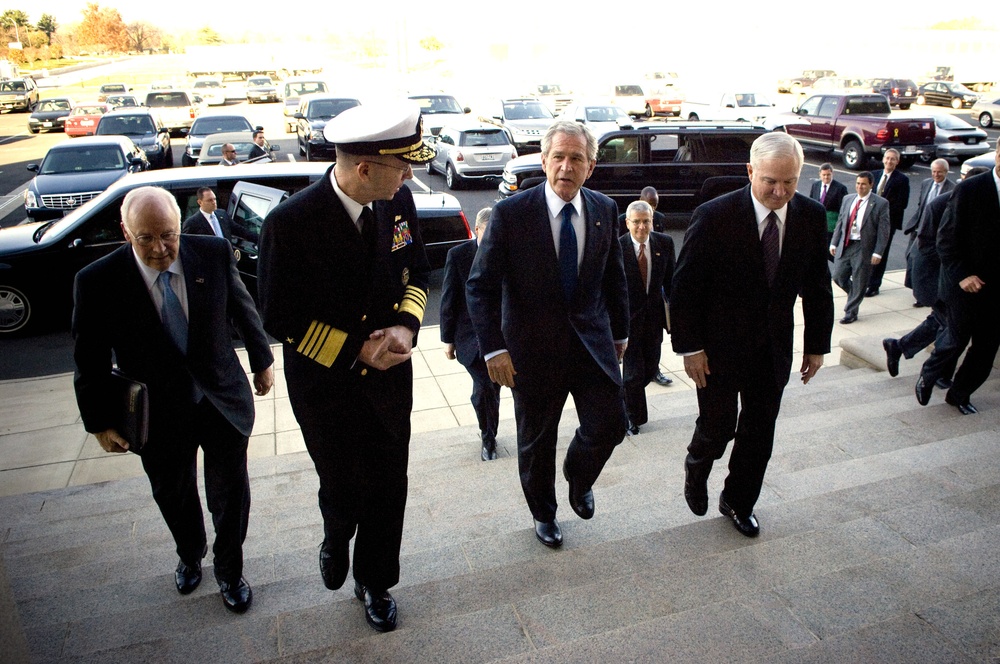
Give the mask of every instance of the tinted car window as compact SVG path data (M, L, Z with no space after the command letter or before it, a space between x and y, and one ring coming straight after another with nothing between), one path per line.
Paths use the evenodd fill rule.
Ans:
M7 81L3 82L0 82L0 91L9 92L22 92L26 90L26 84L22 81Z
M489 146L508 145L509 143L505 134L501 131L470 131L462 133L461 146L472 147Z
M358 101L351 99L343 100L318 100L309 104L307 114L308 119L319 119L328 120L333 118L348 109L359 105Z
M151 118L145 115L129 116L119 116L109 115L102 118L96 133L99 135L145 135L155 133L155 127Z
M259 197L251 193L243 193L236 207L233 217L233 222L238 230L237 235L255 243L259 241L259 236L262 223L270 207L270 200Z
M76 172L88 172L121 169L125 167L123 153L116 147L110 146L108 147L98 147L82 150L73 150L67 149L50 151L39 168L39 175L45 175Z
M844 113L847 114L877 114L886 112L886 103L884 99L862 98L852 98L848 100Z
M824 98L817 112L817 117L833 117L837 108L839 99L835 98L830 97Z
M252 131L253 127L249 122L242 118L212 117L203 117L195 120L189 133L195 135L206 135L214 133Z
M152 107L182 107L191 105L188 96L185 92L155 92L147 95L146 105Z
M41 102L40 102L37 108L38 111L53 111L70 110L70 105L68 101L62 100L46 100Z

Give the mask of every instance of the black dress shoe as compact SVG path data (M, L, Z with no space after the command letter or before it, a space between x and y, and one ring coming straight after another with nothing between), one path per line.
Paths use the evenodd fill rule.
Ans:
M720 497L719 506L719 511L725 516L729 517L738 531L742 534L748 537L756 537L759 533L759 525L754 514L743 517L739 515Z
M685 473L684 496L689 507L694 514L698 516L704 516L707 512L708 507L707 484L707 480L698 481L693 478L689 468L685 464Z
M886 353L886 363L888 372L891 377L898 377L899 367L899 362L902 355L902 350L897 339L892 338L886 338L881 342Z
M563 474L569 484L569 498L570 504L574 512L582 519L589 519L593 517L595 509L594 496L591 486L584 487L580 482L573 479L568 474L565 462L563 468Z
M356 581L355 586L355 596L364 603L366 621L375 631L386 632L394 630L397 624L397 608L394 598L386 591L378 591L372 590Z
M978 414L978 410L969 401L968 397L963 399L953 396L950 392L946 394L945 399L946 403L955 406L962 415Z
M925 406L929 403L930 397L935 383L928 380L921 374L918 378L915 387L915 393L917 401L920 405Z
M336 590L342 587L346 579L349 567L349 540L340 545L332 544L325 540L320 546L319 559L319 564L322 578L325 586L331 590Z
M241 577L236 581L231 582L219 581L220 592L225 607L230 611L236 613L244 613L250 606L252 602L253 596L252 590L244 578Z
M914 302L912 306L915 308L924 308L928 306L930 306L919 302Z
M876 296L880 294L879 288L868 288L865 293L865 297L872 297Z
M842 324L850 324L857 321L857 315L845 315L839 322Z
M198 586L202 579L202 573L200 561L188 566L183 560L180 560L175 572L175 584L179 593L186 595L194 591Z
M659 370L654 378L654 381L661 386L668 386L672 384L673 380L662 373Z
M485 435L481 433L480 435L482 442L481 459L484 461L496 460L498 458L496 450L496 442L495 437Z
M554 517L552 521L546 522L535 520L534 527L536 536L541 543L550 548L558 548L562 543L562 536L560 526Z
M936 380L935 385L939 388L947 390L951 388L953 384L952 380L944 378L940 378Z
M639 426L634 424L629 420L626 432L626 436L634 436L639 435L640 431Z

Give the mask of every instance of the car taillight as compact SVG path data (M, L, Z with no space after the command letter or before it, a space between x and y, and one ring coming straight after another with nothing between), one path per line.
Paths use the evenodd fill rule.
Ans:
M953 135L948 138L949 141L961 142L964 142L968 136L954 135Z
M518 156L516 149L512 149L511 156L512 159L517 158Z
M459 214L465 226L467 237L471 239L473 235L470 228L464 211L460 211Z
M888 139L889 135L888 129L883 128L877 132L876 137L879 141L884 141Z
M196 117L195 108L193 107L189 107L189 115L192 120Z
M463 162L464 160L464 156L461 151L456 151L455 154L455 161L459 162Z
M898 96L899 94L899 88L892 88L892 95L894 96Z

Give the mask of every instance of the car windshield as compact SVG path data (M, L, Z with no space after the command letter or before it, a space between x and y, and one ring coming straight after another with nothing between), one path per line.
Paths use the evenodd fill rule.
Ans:
M203 117L196 119L190 130L189 135L204 136L215 133L232 132L252 131L253 127L246 118L234 117Z
M248 84L250 86L267 86L272 84L272 81L268 78L261 77L259 78L253 78L249 79Z
M475 147L505 145L509 144L505 133L500 130L477 130L464 132L462 136L461 145L467 147Z
M319 93L328 91L327 86L322 82L300 82L286 84L285 89L285 96L301 96L307 94Z
M454 97L448 96L428 96L426 97L414 97L421 109L422 113L428 115L446 113L460 114L463 113L463 109Z
M768 98L765 95L757 93L738 93L735 95L737 104L740 107L768 107L772 105Z
M133 96L109 96L107 99L107 103L116 106L136 107L139 105Z
M100 89L101 93L122 93L126 92L126 87L123 85L102 85Z
M71 108L70 103L66 100L43 100L39 105L37 109L39 111L69 111Z
M588 107L586 110L586 120L589 122L614 122L626 114L615 106L603 106L601 107Z
M152 107L183 107L191 105L186 92L159 92L157 93L152 93L147 96L147 101L146 105Z
M25 83L22 81L5 81L0 83L0 91L7 92L18 92L25 91L26 89Z
M960 84L954 84L952 87L952 91L959 94L975 94L974 92L964 85Z
M220 88L221 84L217 81L212 80L208 81L196 81L193 86L195 89L208 88Z
M358 101L353 99L344 99L340 100L321 100L310 103L308 108L307 117L312 120L329 120L335 117L347 109L360 105Z
M102 106L78 106L72 110L72 115L76 116L85 115L101 115L105 112L105 108Z
M40 175L46 175L114 170L121 170L125 168L124 156L120 148L113 146L97 146L88 148L52 150L47 154L38 171Z
M503 104L504 116L509 120L547 119L553 117L551 113L545 105L538 101L520 101L516 102L508 102Z
M107 115L101 119L96 132L99 135L147 135L155 133L155 127L152 118L147 115Z

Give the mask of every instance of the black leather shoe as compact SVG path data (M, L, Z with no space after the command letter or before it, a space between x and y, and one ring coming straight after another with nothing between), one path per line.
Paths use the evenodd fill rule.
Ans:
M202 573L200 561L188 566L183 560L180 560L175 572L175 584L179 593L186 595L194 591L199 585L202 579Z
M850 324L857 321L857 315L845 315L839 322L842 324Z
M658 371L654 379L656 383L662 386L668 386L672 384L672 379L668 377L661 372Z
M554 517L552 521L546 522L535 520L534 527L536 536L541 543L550 548L556 548L562 545L562 535L560 527L556 519Z
M485 434L480 434L482 442L481 459L484 461L496 460L498 458L496 450L496 442L495 437L483 435Z
M626 432L626 436L634 436L639 435L640 431L639 426L634 424L629 420Z
M759 525L755 516L751 514L745 517L738 515L724 500L720 495L719 507L719 511L725 516L729 517L738 531L742 534L748 537L756 537L759 533Z
M940 378L934 383L939 388L947 390L951 388L953 384L952 380L944 378Z
M693 478L689 468L685 464L685 473L684 496L689 507L694 514L698 516L704 516L707 512L708 507L707 484L707 480L698 481Z
M886 338L881 342L886 353L886 363L888 372L891 377L898 377L899 367L899 362L902 355L902 350L897 339L892 338Z
M346 579L349 567L349 540L341 545L330 544L325 539L320 548L319 559L320 572L325 586L331 590L336 590L342 587Z
M355 596L364 603L366 621L375 630L381 632L388 632L394 630L397 624L397 608L394 598L386 591L378 591L372 590L356 581L355 586Z
M582 519L589 519L593 517L595 509L594 496L591 486L584 487L579 481L576 481L569 476L564 461L563 470L563 474L569 484L569 498L570 504L574 512Z
M880 292L878 288L868 288L865 293L865 297L873 297L879 295Z
M954 397L950 392L946 394L945 399L946 403L955 406L959 411L963 415L977 414L978 412L977 408L970 403L968 398L961 399L957 397Z
M915 387L915 393L918 403L923 406L926 406L929 402L934 385L934 383L928 380L921 374L918 378Z
M912 306L915 308L924 308L928 306L930 306L919 302L914 302Z
M252 589L243 577L234 582L219 581L220 592L225 607L230 611L236 613L244 613L250 607L253 597Z

